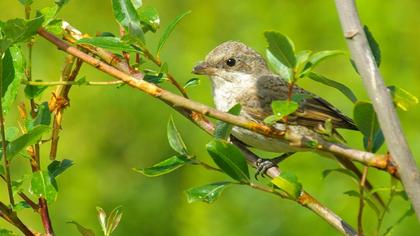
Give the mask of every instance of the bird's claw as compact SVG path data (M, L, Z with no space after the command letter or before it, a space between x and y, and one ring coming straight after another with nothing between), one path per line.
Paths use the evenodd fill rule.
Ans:
M294 152L287 152L289 153L285 153L280 156L273 159L267 159L259 158L256 162L256 172L254 176L257 181L259 176L265 177L266 173L270 168L275 167L282 161L288 157L294 154Z

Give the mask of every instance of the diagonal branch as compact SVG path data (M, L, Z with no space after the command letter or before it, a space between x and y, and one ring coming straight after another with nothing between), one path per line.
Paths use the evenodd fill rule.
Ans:
M387 155L376 155L372 153L349 148L342 144L332 143L323 139L321 135L309 129L304 132L300 128L300 132L296 132L292 125L289 125L289 129L285 130L279 130L269 126L254 122L242 117L219 111L206 105L193 101L165 90L151 83L141 80L142 76L141 72L136 72L135 76L130 75L88 55L54 36L43 29L39 29L37 33L54 44L60 49L83 60L83 61L112 76L123 81L129 85L159 99L172 106L182 113L189 113L191 118L196 122L200 121L193 116L202 115L208 116L259 133L265 136L284 140L288 141L290 145L302 148L302 150L312 151L326 153L330 153L380 169L385 170L396 175L395 170ZM304 136L300 133L307 133Z
M420 222L420 174L403 132L390 95L377 66L358 15L358 12L354 0L336 0L336 5L345 37L347 41L350 52L363 81L365 87L376 111L380 125L385 137L386 142L392 157L396 164L398 172L401 176L401 180L415 210L418 219Z
M100 57L109 62L119 69L117 69L88 55L74 47L71 46L42 29L37 32L42 36L59 47L59 49L64 51L105 72L119 79L132 86L160 99L172 107L191 120L208 133L212 134L214 130L214 126L200 115L206 115L226 121L264 134L268 136L279 137L284 138L285 132L250 121L242 117L234 116L228 113L221 112L209 107L187 99L183 97L171 93L145 81L141 80L143 75L139 72L135 72L135 76L131 76L129 69L122 61L115 60L113 56L102 50L100 52ZM355 230L338 216L304 191L297 200L298 203L317 214L344 235L356 235ZM244 147L246 156L249 162L255 166L257 157ZM268 170L267 174L273 178L280 174L279 168L273 167Z
M337 144L326 141L318 134L308 129L305 135L296 132L292 129L284 130L279 130L246 119L246 118L225 113L204 105L174 94L146 81L142 80L143 74L139 72L132 76L127 66L121 61L115 61L112 56L105 51L95 54L114 66L111 66L101 61L90 56L76 48L57 38L43 29L39 29L38 34L45 38L54 44L60 49L78 58L104 72L117 78L138 89L163 101L197 124L203 129L209 133L213 132L213 128L212 124L197 116L204 115L211 117L260 133L269 137L282 139L288 141L290 145L300 147L304 150L310 150L320 152L330 153L363 163L368 166L373 166L380 169L386 170L392 174L396 174L391 163L386 155L376 155L372 153L351 149L341 144ZM307 193L303 192L301 196L297 201L302 205L310 209L336 228L342 233L346 235L356 235L355 231L336 215L318 202ZM280 173L278 168L273 167L268 170L267 174L272 177L276 177ZM248 161L255 165L254 159L250 158L250 153L247 154Z

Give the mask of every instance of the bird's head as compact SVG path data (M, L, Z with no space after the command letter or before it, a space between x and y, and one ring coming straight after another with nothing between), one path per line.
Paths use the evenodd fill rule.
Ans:
M257 74L268 73L268 68L266 63L262 57L254 50L242 43L237 41L229 41L221 44L215 48L206 56L205 61L201 62L193 68L193 74L206 75L211 77L215 76L223 78L229 78L234 74L238 74L238 73L250 75Z

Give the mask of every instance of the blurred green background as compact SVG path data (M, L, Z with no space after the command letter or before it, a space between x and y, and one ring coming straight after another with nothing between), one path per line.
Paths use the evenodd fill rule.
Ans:
M60 190L58 200L49 208L57 235L78 235L75 227L65 222L76 221L102 235L97 220L95 207L100 206L109 211L120 204L124 207L122 222L113 235L325 235L336 235L336 231L316 215L293 202L239 186L228 188L220 199L213 204L198 203L188 204L183 191L188 188L228 179L223 175L211 172L195 166L189 166L159 178L148 178L132 171L132 167L147 167L174 154L166 141L166 124L170 115L174 116L177 125L189 149L201 159L212 163L204 148L210 137L161 102L127 86L119 88L110 87L79 86L70 91L71 105L65 112L59 147L59 159L68 158L76 164L58 179ZM289 36L295 43L297 50L310 49L314 51L334 49L347 50L335 10L334 1L279 0L243 1L143 0L144 5L155 7L160 13L162 27L166 26L174 17L188 10L193 10L175 30L163 50L162 59L169 64L170 70L182 84L194 76L189 72L213 47L226 40L239 40L261 52L265 51L266 43L262 33L266 30L277 30ZM420 93L420 44L419 15L420 1L406 0L372 1L358 1L362 21L368 25L382 49L382 60L381 71L388 85L396 85L408 90L419 97ZM350 178L335 173L323 180L321 174L323 170L338 167L337 163L312 153L302 153L294 156L281 164L281 168L296 174L306 190L351 224L356 225L358 199L345 196L343 192L358 187ZM82 31L93 35L98 32L108 31L118 33L118 27L114 20L110 0L71 0L60 13L61 17ZM48 81L58 80L64 59L64 54L41 38L37 38L34 50L33 78ZM338 57L320 66L318 71L331 78L348 85L362 101L368 99L360 80L345 57ZM404 130L415 157L420 155L419 137L420 127L417 123L420 116L420 107L416 106L408 112L399 112ZM300 81L301 86L321 95L351 116L352 104L336 90L310 81ZM24 11L18 0L1 0L0 5L0 21L22 16ZM212 106L209 80L203 77L200 86L191 88L189 92L193 99ZM385 219L385 228L393 223L404 213L409 204L397 197ZM415 217L411 216L395 228L394 235L413 235L420 231L420 226ZM92 81L105 81L113 78L84 65L80 74ZM371 169L368 176L376 186L387 186L390 180L387 174ZM30 210L24 210L20 214L26 223L41 232L40 218ZM13 178L19 178L30 170L25 160L16 160L12 165ZM365 213L366 234L371 235L376 226L375 213L368 207ZM342 132L351 146L362 148L362 136L355 132ZM147 35L147 41L150 49L154 51L162 31L154 35ZM35 0L34 9L52 5L53 1ZM11 113L6 121L8 126L16 125L15 114ZM49 100L53 88L40 97L39 102ZM2 183L1 199L6 200L6 186ZM0 227L12 228L1 220ZM46 151L41 158L48 159ZM25 98L20 94L20 102Z

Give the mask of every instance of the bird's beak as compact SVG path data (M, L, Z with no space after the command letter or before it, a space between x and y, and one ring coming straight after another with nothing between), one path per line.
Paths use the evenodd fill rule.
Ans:
M196 65L193 69L192 73L199 75L209 75L213 74L214 69L206 62L200 62L200 63Z

